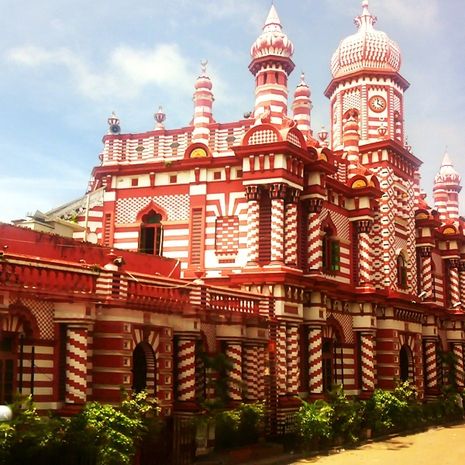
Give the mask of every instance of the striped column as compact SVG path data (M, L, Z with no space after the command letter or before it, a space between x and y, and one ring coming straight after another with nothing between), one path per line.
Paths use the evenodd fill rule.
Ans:
M455 378L457 386L462 389L464 386L464 360L463 347L461 342L456 342L458 343L453 343L453 352L456 360L455 369Z
M358 242L358 249L359 273L358 277L359 285L368 285L372 283L373 269L372 270L373 260L370 232L372 223L372 220L362 220L357 222Z
M226 356L229 360L231 364L231 367L228 374L228 392L230 400L235 401L242 401L242 348L241 343L232 342L228 342L226 348Z
M287 349L286 355L287 371L287 394L292 395L297 395L299 390L299 344L299 339L298 326L294 324L288 324L286 329Z
M176 368L178 375L177 382L178 380L177 389L177 400L182 401L195 401L196 388L195 385L195 370L196 362L195 360L196 344L195 340L180 338L177 342L177 351L178 355L177 358L178 364Z
M287 359L286 355L287 349L287 335L286 324L281 322L277 327L276 354L277 388L278 396L287 394Z
M258 264L259 254L259 223L260 213L259 205L260 191L258 186L246 186L246 197L248 201L247 220L247 234L248 256L248 265L254 265Z
M284 200L286 192L286 184L273 184L270 189L271 201L271 264L284 264Z
M420 254L421 260L420 279L422 292L426 293L425 294L425 299L430 299L434 296L432 295L433 287L432 264L431 247L421 247L419 252Z
M296 189L291 189L288 198L288 203L286 204L285 219L285 264L294 267L297 265L297 237L298 233L297 216L297 203L300 192Z
M449 262L449 276L450 298L450 303L452 307L459 307L460 301L460 288L458 268L458 260L452 259Z
M461 261L460 264L459 268L460 292L460 300L462 303L462 307L465 307L465 261Z
M68 326L66 333L67 338L66 347L66 375L65 402L71 404L82 404L86 402L87 380L87 336L88 330L84 327L80 327Z
M362 391L373 391L375 387L375 378L374 355L374 350L373 333L361 333L360 336L361 364L361 371Z
M308 344L309 364L309 394L321 394L323 391L323 382L322 359L322 343L323 345L322 331L321 327L310 327L309 330Z
M322 262L322 254L321 227L319 217L322 206L322 199L310 199L309 204L308 233L308 242L307 262L308 270L314 270L318 271L321 270Z
M265 361L266 353L266 348L260 345L257 349L257 396L258 400L265 400L265 387L266 365L266 359Z
M246 389L244 395L245 399L249 401L253 401L257 400L257 395L258 387L257 385L259 377L258 368L258 359L257 346L250 344L244 344L243 354L244 380Z
M437 343L435 339L426 339L424 344L425 372L426 388L428 391L433 390L437 388Z

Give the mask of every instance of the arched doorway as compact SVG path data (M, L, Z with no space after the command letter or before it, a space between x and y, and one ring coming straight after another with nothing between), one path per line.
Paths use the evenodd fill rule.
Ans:
M411 350L408 345L404 344L400 350L399 357L400 379L402 382L409 381L413 381L413 355Z
M12 402L15 389L15 376L17 360L17 355L15 335L8 333L1 333L0 336L0 404L7 404Z
M151 346L146 342L140 342L135 348L133 352L133 366L132 370L133 376L132 388L134 392L147 391L149 394L156 395L155 374L156 367L155 360L155 355Z

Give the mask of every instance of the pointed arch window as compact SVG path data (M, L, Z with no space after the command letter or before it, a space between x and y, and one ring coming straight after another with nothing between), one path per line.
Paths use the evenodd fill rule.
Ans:
M400 253L397 258L397 284L399 289L406 289L407 287L407 262L403 254L401 253Z
M340 271L340 241L334 237L334 230L328 226L323 229L322 244L322 267L324 272L329 273L334 273Z
M142 218L139 241L139 252L155 255L161 255L162 253L163 232L162 223L162 215L151 209L147 214L143 215Z

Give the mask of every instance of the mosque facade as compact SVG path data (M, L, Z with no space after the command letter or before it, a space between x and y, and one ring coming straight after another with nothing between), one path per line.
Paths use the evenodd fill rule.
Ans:
M116 115L109 117L99 165L94 168L86 197L46 213L50 217L77 222L73 235L83 249L96 242L109 258L89 258L86 263L100 266L79 269L89 282L72 302L37 293L29 287L15 294L3 279L3 329L16 345L19 324L32 299L47 302L47 339L42 336L39 310L31 309L28 326L19 331L37 343L36 354L62 364L66 373L54 380L42 402L64 407L95 399L106 399L122 385L128 388L148 387L161 401L167 413L194 412L208 391L203 354L224 353L230 361L228 398L231 403L267 400L275 431L284 426L288 415L299 407L296 398L321 399L332 385L341 383L348 394L368 398L376 387L391 389L400 381L410 381L424 400L439 395L451 368L444 361L444 354L452 352L456 386L464 388L465 238L458 203L461 179L447 153L434 182L434 205L429 205L420 186L420 160L413 154L405 135L404 94L410 85L401 74L401 49L387 34L375 28L376 19L364 0L355 33L341 41L331 60L331 80L325 92L330 105L330 129L313 132L311 90L304 77L290 96L287 81L294 68L293 45L272 5L260 35L252 46L249 68L255 82L255 110L238 121L220 123L213 118L214 87L204 62L194 87L194 116L187 128L167 129L162 107L155 115L155 129L140 134L125 134ZM4 252L0 266L8 267L8 251ZM22 348L31 358L32 342ZM99 295L99 300L88 298L86 292ZM65 260L54 253L47 260ZM67 265L54 263L56 273ZM70 383L77 370L78 382Z

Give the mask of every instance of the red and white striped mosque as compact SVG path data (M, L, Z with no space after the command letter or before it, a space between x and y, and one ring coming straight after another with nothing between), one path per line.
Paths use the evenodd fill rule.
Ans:
M8 400L14 390L33 395L40 409L74 409L89 400L117 401L121 386L129 390L146 389L159 399L165 415L198 411L200 400L214 395L207 379L216 375L205 363L205 354L224 353L230 360L228 397L232 403L267 399L272 431L280 431L290 413L298 408L296 397L321 399L332 384L342 384L347 394L368 397L376 387L392 389L399 380L410 380L424 399L438 395L446 378L441 353L452 352L455 356L457 386L464 387L465 253L464 218L459 216L460 177L446 154L434 182L434 203L430 205L420 187L420 162L404 137L404 93L410 85L400 73L401 53L399 46L383 32L375 28L376 18L363 0L355 34L343 39L331 59L331 80L325 92L330 104L330 131L313 132L311 90L304 77L289 97L288 78L294 69L293 45L272 5L262 31L251 47L250 71L255 82L255 110L238 121L220 123L214 119L214 86L204 63L194 86L194 116L189 126L173 129L165 127L166 116L161 108L155 115L155 128L136 134L123 133L117 115L110 116L101 155L84 197L20 223L24 226L0 226L0 401ZM58 237L67 232L75 239Z

